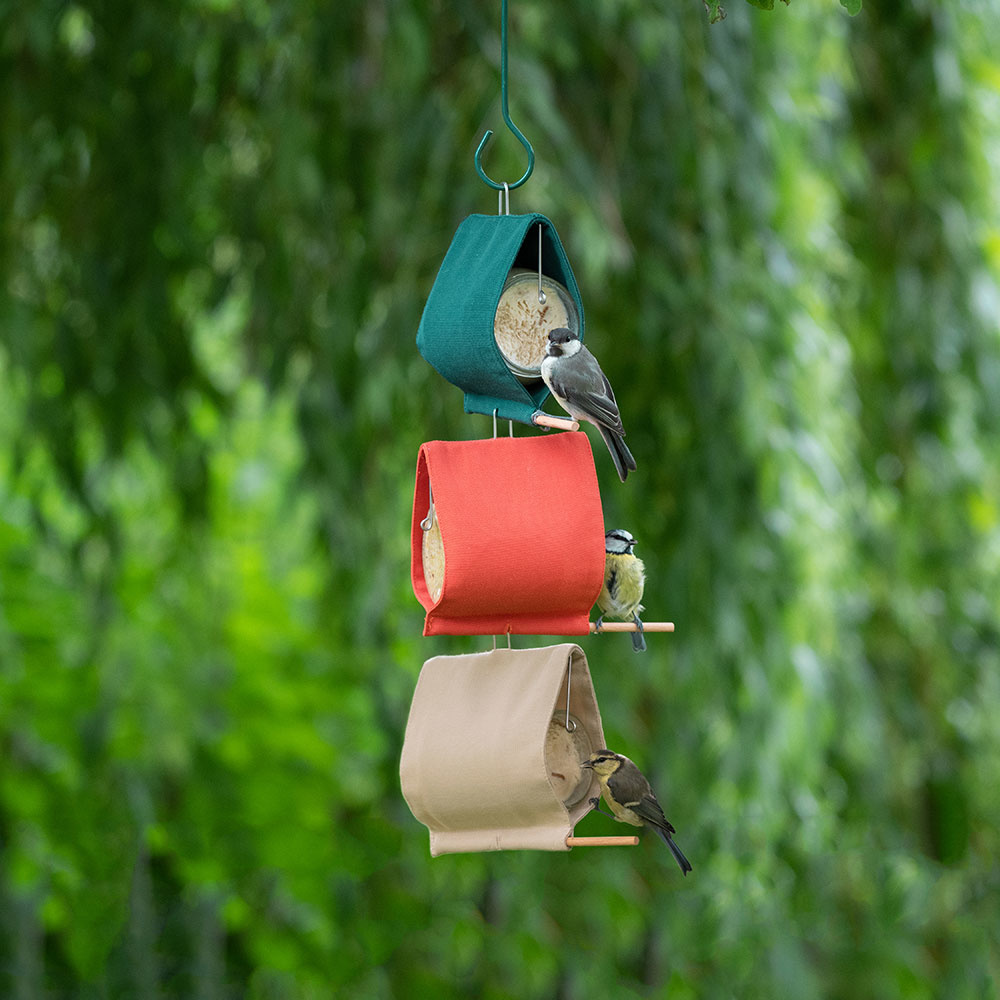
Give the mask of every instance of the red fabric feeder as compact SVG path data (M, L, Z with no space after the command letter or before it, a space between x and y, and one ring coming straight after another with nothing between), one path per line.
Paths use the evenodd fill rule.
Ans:
M418 455L411 537L411 577L415 595L427 612L423 634L495 634L583 635L589 632L589 615L602 586L605 559L603 514L590 442L582 431L539 437L487 439L455 442L434 441L423 444ZM432 531L438 531L442 571L439 584L428 586L425 546Z

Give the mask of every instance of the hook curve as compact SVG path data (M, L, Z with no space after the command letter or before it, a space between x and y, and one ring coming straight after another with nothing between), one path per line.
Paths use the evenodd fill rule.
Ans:
M495 190L502 191L505 187L510 190L514 190L524 184L529 178L533 171L535 154L531 145L514 123L510 120L509 116L505 115L505 120L508 126L524 147L528 154L528 164L525 172L519 180L505 184L493 181L485 172L481 164L481 155L488 141L494 133L491 129L486 131L476 151L474 163L477 173L486 184Z
M526 171L519 180L505 184L493 181L485 172L480 161L484 148L493 134L493 130L487 130L479 144L475 154L474 161L476 172L485 183L495 190L503 190L505 186L510 190L516 189L525 183L533 172L535 156L532 146L510 117L508 103L507 17L508 0L501 0L501 110L504 121L508 128L520 142L528 154L528 163Z

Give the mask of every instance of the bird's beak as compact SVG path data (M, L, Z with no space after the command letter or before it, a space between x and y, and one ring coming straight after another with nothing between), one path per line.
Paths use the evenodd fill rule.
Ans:
M589 759L581 762L581 768L592 769L593 765Z

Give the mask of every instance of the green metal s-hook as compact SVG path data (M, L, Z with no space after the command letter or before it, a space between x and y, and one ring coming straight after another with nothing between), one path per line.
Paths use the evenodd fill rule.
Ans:
M501 0L501 108L503 118L507 126L520 142L528 154L528 163L526 171L520 179L512 183L497 183L487 176L481 164L481 156L488 141L493 134L493 130L487 130L477 148L474 160L476 170L482 180L493 189L499 191L504 189L513 190L524 184L531 175L534 165L534 152L530 143L510 118L508 104L508 73L507 42L508 0Z

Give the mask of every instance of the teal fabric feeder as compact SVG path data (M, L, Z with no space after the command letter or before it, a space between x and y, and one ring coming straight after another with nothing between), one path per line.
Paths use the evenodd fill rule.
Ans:
M581 340L584 333L584 314L578 286L561 242L551 221L539 213L518 215L471 215L461 223L442 263L424 309L417 333L417 345L423 357L446 379L464 391L464 410L530 424L549 393L542 380L513 373L494 335L494 324L502 293L513 268L539 273L539 224L541 228L541 275L563 285L575 310ZM554 321L553 327L568 324Z

